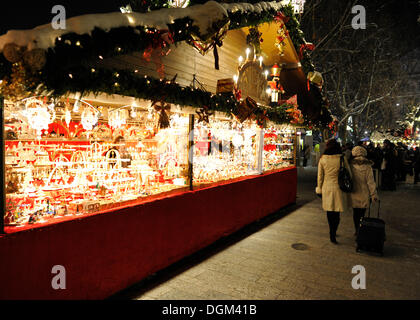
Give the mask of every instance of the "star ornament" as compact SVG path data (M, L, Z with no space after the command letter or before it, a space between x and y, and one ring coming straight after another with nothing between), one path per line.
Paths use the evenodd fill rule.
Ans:
M199 117L198 122L202 122L209 123L209 116L213 115L214 113L214 111L209 110L209 108L208 106L204 106L204 107L196 111Z

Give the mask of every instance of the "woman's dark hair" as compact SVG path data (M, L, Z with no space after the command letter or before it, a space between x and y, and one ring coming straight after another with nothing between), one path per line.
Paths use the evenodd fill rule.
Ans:
M329 155L342 154L342 149L339 143L334 139L329 139L326 144L326 148L324 152L325 155Z

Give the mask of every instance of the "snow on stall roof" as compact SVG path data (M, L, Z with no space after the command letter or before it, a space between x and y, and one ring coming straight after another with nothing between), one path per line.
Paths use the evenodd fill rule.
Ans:
M239 10L242 12L249 11L259 12L272 8L277 10L289 2L288 0L280 2L263 2L252 5L247 3L220 4L214 1L209 1L202 5L196 5L185 8L176 8L162 9L145 13L136 13L138 12L127 13L115 12L103 14L88 14L66 19L66 29L54 29L51 24L45 24L29 30L10 30L5 34L0 37L0 51L2 51L5 44L12 43L25 47L29 50L36 48L48 49L55 46L55 39L60 36L68 33L85 34L89 34L93 31L95 27L108 31L113 28L133 26L144 26L164 30L176 19L181 19L189 16L193 21L193 25L198 26L201 34L205 34L214 21L222 20L227 15L227 11L235 12Z

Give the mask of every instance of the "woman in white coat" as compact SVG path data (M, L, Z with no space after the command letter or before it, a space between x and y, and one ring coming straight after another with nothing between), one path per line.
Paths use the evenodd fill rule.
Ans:
M346 196L340 188L338 181L338 177L340 166L340 158L343 154L340 144L335 139L331 139L327 143L325 151L320 159L318 166L318 175L316 191L317 194L322 196L322 206L325 211L327 211L327 218L329 226L330 236L330 241L335 244L337 244L336 237L336 233L340 220L340 212L344 212L347 205ZM346 158L344 156L344 163L349 170L349 167Z
M353 178L353 189L350 195L352 208L353 208L353 217L355 229L355 234L357 234L359 227L361 218L365 216L366 209L369 205L370 200L376 201L378 200L376 184L374 180L372 166L373 162L367 159L367 151L364 147L358 146L352 149L352 158L350 162Z

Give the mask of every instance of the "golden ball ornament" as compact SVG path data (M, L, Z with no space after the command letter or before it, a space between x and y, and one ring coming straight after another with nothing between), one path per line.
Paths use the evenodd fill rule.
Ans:
M23 58L26 65L33 71L38 71L42 69L45 66L46 62L46 54L45 50L38 48L32 50L24 52Z
M22 60L23 57L24 47L21 47L14 43L8 43L4 45L3 50L3 54L4 56L9 62L14 63L15 63Z

